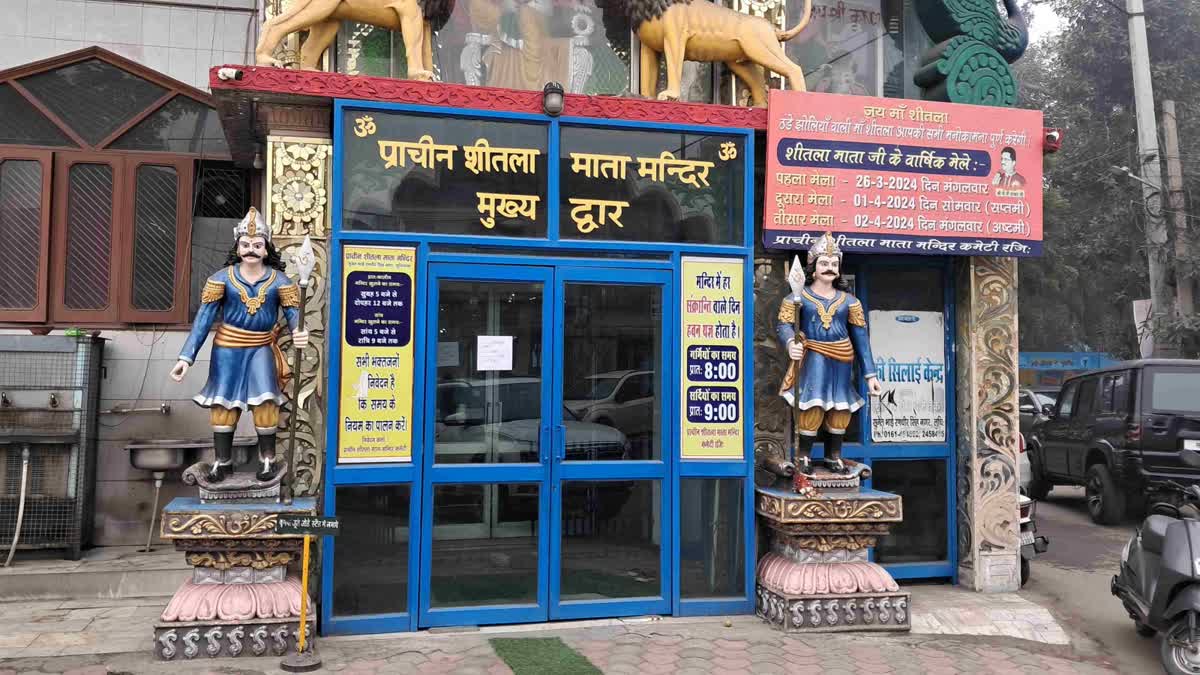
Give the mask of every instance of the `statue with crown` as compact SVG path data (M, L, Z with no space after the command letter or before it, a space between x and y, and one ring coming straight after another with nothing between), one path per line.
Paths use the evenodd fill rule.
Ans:
M791 360L779 392L792 407L795 439L794 466L799 473L811 476L814 472L811 456L813 445L822 426L827 433L824 461L826 469L836 474L857 473L862 465L851 467L841 457L843 439L852 416L865 403L854 380L855 360L870 396L878 396L882 390L871 353L865 311L861 302L849 292L848 286L840 271L843 256L832 233L824 233L807 253L807 264L802 266L798 254L794 259L788 278L791 293L780 303L776 333Z
M211 465L201 462L184 472L184 483L199 484L202 498L223 499L277 497L286 467L276 459L276 440L281 406L287 401L283 393L291 372L278 342L284 325L278 322L281 312L297 351L307 346L308 336L302 325L300 287L285 275L285 265L271 240L271 233L262 216L253 206L233 231L234 243L224 267L210 276L203 287L200 306L187 339L169 376L179 383L193 365L212 328L216 324L207 382L194 401L208 410L214 438L215 459ZM251 413L257 437L257 470L252 474L235 473L234 432L242 413Z

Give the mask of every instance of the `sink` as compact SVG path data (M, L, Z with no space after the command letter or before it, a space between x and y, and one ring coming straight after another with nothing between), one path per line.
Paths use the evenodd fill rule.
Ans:
M131 466L138 469L155 472L179 470L191 465L205 450L211 454L212 438L187 440L175 439L158 439L142 441L133 441L125 446L129 454ZM238 437L234 439L233 457L235 466L246 464L249 460L256 442L254 436Z
M134 441L126 445L131 465L137 469L156 472L179 470L187 466L196 452L206 447L211 447L211 441L197 440L156 439L145 441Z

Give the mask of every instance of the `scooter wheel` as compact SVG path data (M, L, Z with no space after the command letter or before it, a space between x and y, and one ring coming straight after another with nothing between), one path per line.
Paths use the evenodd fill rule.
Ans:
M1138 621L1135 621L1135 631L1140 637L1147 638L1153 637L1158 632L1154 629Z
M1160 648L1160 658L1165 671L1171 675L1193 675L1200 674L1200 645L1189 642L1189 623L1186 614L1180 619L1162 636Z
M1023 557L1022 556L1020 564L1020 584L1022 587L1028 582L1031 572L1031 565L1029 560Z

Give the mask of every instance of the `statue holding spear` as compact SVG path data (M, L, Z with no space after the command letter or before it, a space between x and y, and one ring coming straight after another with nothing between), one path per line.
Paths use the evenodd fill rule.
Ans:
M793 408L795 463L801 473L812 475L811 451L822 424L829 435L825 448L825 466L834 473L847 473L848 469L841 456L843 439L853 413L865 404L853 380L853 367L856 359L870 395L878 396L882 391L871 353L865 311L861 302L849 293L848 285L840 274L842 253L831 233L826 233L809 249L806 267L795 257L788 278L792 292L781 303L778 315L777 334L791 361L779 392Z

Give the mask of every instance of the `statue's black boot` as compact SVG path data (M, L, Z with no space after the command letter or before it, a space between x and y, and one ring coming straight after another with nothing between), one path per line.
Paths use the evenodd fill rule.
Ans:
M830 433L827 441L825 445L825 457L824 462L826 466L830 471L841 474L849 473L849 470L841 456L843 438L844 434L838 434Z
M215 458L212 466L207 476L208 480L213 483L219 483L233 473L232 451L234 431L225 432L214 432L214 446Z
M808 476L814 475L814 470L811 459L811 453L815 438L812 436L798 435L794 461L797 471Z
M256 474L256 478L260 481L267 481L272 479L275 474L276 444L276 434L259 434L258 439L259 460L261 464L261 468Z

